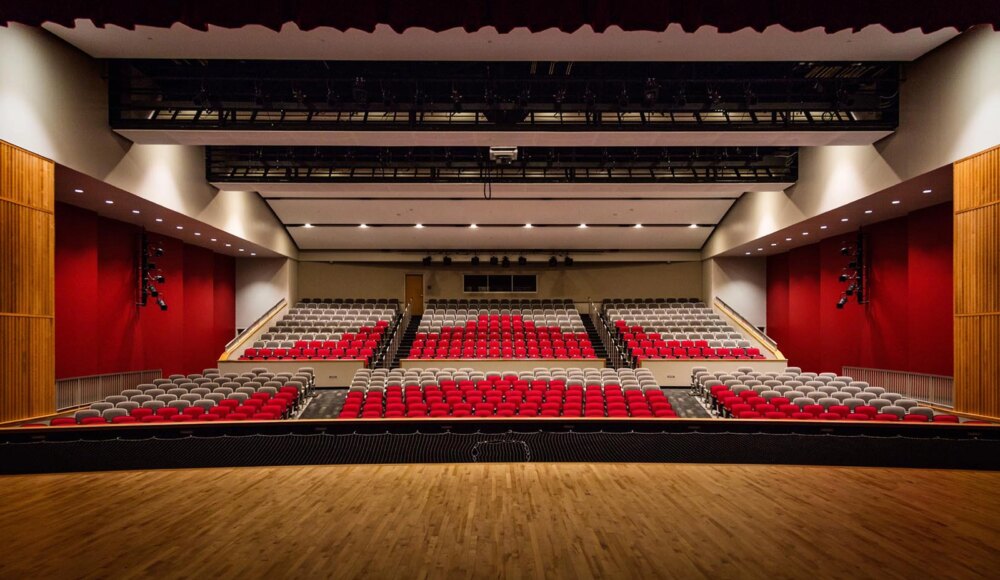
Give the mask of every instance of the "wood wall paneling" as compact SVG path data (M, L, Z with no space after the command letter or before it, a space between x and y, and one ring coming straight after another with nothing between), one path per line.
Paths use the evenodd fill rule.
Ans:
M1000 148L995 148L957 162L954 169L954 218L955 350L955 410L990 417L1000 417L1000 300Z
M54 164L50 161L0 141L0 346L0 422L16 420L55 412L54 345Z

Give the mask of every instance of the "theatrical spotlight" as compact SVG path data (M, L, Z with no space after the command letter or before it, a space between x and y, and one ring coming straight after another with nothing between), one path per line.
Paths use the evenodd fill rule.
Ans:
M519 256L517 262L518 260L518 265L523 267L527 265L527 258L523 256Z
M556 267L558 264L558 260L556 256L552 256L548 261L549 266L552 267Z
M158 283L165 283L165 276L161 275L157 275L152 278Z
M452 258L449 256L444 256L442 261L444 266L450 266L452 262Z
M573 264L573 259L569 256L567 255L564 259L564 264L567 266L572 266Z
M431 265L432 261L432 257L431 256L427 256L422 259L422 261L423 265L427 266Z
M471 259L471 265L474 266L478 266L480 262L480 258L477 256L473 256Z
M149 286L148 284L146 289L149 295L155 298L156 297L158 296L158 291L154 285L150 284Z
M843 273L839 275L839 282L844 283L842 282L847 282L847 281L849 277L846 273Z
M846 296L852 296L854 293L856 288L855 284L850 284L845 291Z
M508 256L504 256L502 259L501 264L502 267L506 268L510 266L510 260Z
M837 301L836 307L839 309L843 309L846 304L848 301L848 299L846 295L842 295L838 302Z
M499 264L499 260L497 256L491 256L489 261L491 266L496 266Z
M158 306L160 307L161 311L167 311L167 305L163 298L159 298L157 301Z
M840 253L845 256L849 255L851 251L850 247L845 245L840 249Z

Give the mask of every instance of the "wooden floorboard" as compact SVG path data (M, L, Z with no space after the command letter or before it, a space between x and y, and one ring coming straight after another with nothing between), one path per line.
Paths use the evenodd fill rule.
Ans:
M420 465L275 467L13 476L0 478L4 501L0 502L0 578L236 578L283 577L387 578L995 578L1000 565L1000 472L748 465L630 464L426 464Z

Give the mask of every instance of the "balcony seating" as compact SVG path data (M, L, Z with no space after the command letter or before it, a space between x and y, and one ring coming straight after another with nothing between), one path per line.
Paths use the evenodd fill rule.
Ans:
M626 300L614 300L604 301L604 316L614 326L616 338L636 360L655 359L765 359L764 355L739 332L708 306L696 299Z
M594 359L596 354L579 313L570 301L557 300L553 301L465 301L460 303L432 302L421 319L416 337L406 358L415 359Z
M955 415L937 414L933 410L899 394L886 392L884 388L871 386L867 383L833 373L803 373L798 367L789 367L783 372L757 372L748 366L738 368L735 373L724 372L712 373L704 367L696 367L692 380L692 387L703 399L705 405L723 417L742 419L748 418L834 420L857 420L956 423L960 421Z
M311 298L309 302L301 302L292 308L255 342L244 350L239 360L263 361L272 360L363 360L368 363L388 339L388 334L400 313L396 303L375 303L362 300L318 302Z
M355 377L340 415L344 419L378 419L466 417L490 418L537 417L558 417L671 418L676 416L666 396L646 369L539 369L521 372L479 372L469 369L428 369L358 371Z

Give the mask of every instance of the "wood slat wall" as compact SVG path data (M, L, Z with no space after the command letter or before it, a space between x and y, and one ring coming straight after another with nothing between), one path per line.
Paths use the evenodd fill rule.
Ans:
M955 410L986 417L1000 417L1000 307L1000 148L994 148L954 163L954 220L955 372Z
M0 141L0 346L0 422L9 421L53 413L55 409L54 340L54 165L51 161Z

